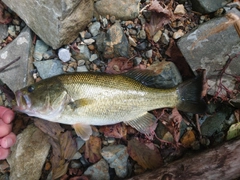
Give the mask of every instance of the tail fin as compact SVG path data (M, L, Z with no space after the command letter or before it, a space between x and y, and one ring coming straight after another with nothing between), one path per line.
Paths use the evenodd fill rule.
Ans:
M178 89L179 96L180 98L180 102L177 106L177 109L182 111L194 113L202 113L206 112L207 108L207 106L205 102L202 98L203 85L204 81L204 74L200 74L195 78L191 80L185 82L179 85L177 89Z

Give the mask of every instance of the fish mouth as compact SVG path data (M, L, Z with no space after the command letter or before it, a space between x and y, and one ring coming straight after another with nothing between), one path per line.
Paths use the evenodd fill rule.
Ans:
M31 101L31 100L28 95L24 94L19 90L18 89L15 93L17 105L13 107L14 110L23 111L27 109L30 109L32 104Z

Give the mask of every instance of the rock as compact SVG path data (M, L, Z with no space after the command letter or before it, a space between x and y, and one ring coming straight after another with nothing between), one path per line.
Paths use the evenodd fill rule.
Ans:
M89 60L91 56L91 54L87 46L88 45L84 45L80 44L82 45L78 45L78 47L80 51L79 57L80 59Z
M8 28L8 34L13 37L16 37L16 30L14 25L10 25Z
M25 22L45 43L49 45L55 49L67 44L71 43L78 35L79 31L83 30L87 25L90 21L93 15L93 1L87 0L78 1L74 0L64 0L60 3L59 1L37 0L2 0L6 5L20 16Z
M38 71L41 78L44 79L57 75L62 74L64 73L62 64L60 60L52 59L53 60L39 61L34 62L34 64L36 67Z
M96 42L98 50L98 51L103 52L104 58L108 59L111 58L118 56L127 57L129 56L129 46L127 38L124 33L120 24L121 23L116 22L115 24L111 26L107 32L108 33L100 33L100 34L97 38Z
M127 152L127 147L123 145L119 144L121 145L113 145L107 146L103 148L102 149L101 153L103 157L110 165L110 167L115 169L116 175L121 178L122 178L126 177L127 173L127 164L128 156L129 156Z
M110 19L110 21L113 25L115 23L116 19L116 17L115 16L111 16Z
M168 45L170 40L169 41L169 37L168 34L164 32L161 37L160 39L161 41L164 45Z
M96 54L92 54L89 60L91 62L98 59L98 55Z
M186 14L186 11L183 4L178 4L180 5L177 5L174 11L174 14L178 15L182 15Z
M88 72L88 70L86 66L84 65L82 66L78 66L76 71L79 72Z
M134 39L130 36L128 36L129 44L134 47L138 46L137 45L136 40Z
M32 43L32 34L29 28L25 27L22 31L14 41L13 41L7 46L0 50L0 67L2 67L9 63L18 57L20 57L20 59L2 72L0 74L0 79L9 86L10 89L14 92L17 90L22 88L33 82L33 78L30 76L30 72L31 72L33 68L31 62L32 53L31 55Z
M11 171L10 175L10 179L24 179L39 180L42 173L42 169L47 157L48 153L49 153L50 145L48 141L48 136L45 134L40 130L33 125L29 125L22 133L17 136L17 142L11 149L11 153L7 160L10 165Z
M95 4L95 8L99 15L106 17L106 15L115 16L116 19L124 20L128 20L133 19L137 17L139 13L139 10L140 0L120 0L122 1L116 0L100 0L102 1L97 1ZM112 19L110 17L111 22L113 23Z
M0 42L2 42L6 37L7 39L8 33L8 26L5 24L0 24Z
M179 29L179 30L173 33L173 37L174 39L178 39L183 36L184 36L184 33L182 29Z
M105 29L108 25L108 20L105 18L102 19L103 26Z
M90 32L92 35L93 36L94 36L98 35L99 31L101 25L100 22L94 22L93 24L88 27L90 28L88 28Z
M191 0L193 8L193 10L201 13L209 13L213 12L227 4L227 3L231 1L227 0L214 0L214 3L209 1L210 0Z
M206 69L208 83L210 87L208 91L209 94L214 95L217 90L218 86L217 78L219 74L219 70L221 70L226 63L228 59L227 55L232 56L237 55L240 51L240 41L239 36L234 26L234 20L230 17L219 17L221 18L216 18L204 23L197 28L181 38L178 42L178 46L193 71L194 71L200 68L202 69ZM240 63L240 55L232 61L231 62L226 70L226 72L232 75L240 75L239 69ZM235 82L233 77L226 75L222 75L222 83L230 90L234 90ZM240 17L240 13L237 9L230 11L232 13L238 14ZM219 95L226 95L226 91L221 91Z
M63 61L64 62L66 62L70 60L71 58L71 54L68 49L64 48L60 48L58 52L58 55L59 59Z
M150 50L146 51L146 56L147 58L151 58L153 53L152 49L151 48Z
M140 31L138 35L138 38L141 39L146 39L146 33L144 29L140 30Z
M89 39L84 39L83 42L87 45L93 44L95 41L95 40L91 38Z
M109 168L107 162L103 159L102 159L95 164L87 168L87 169L84 173L84 175L88 177L88 178L93 180L98 179L110 180L110 178L108 170Z
M151 82L149 82L148 81L147 86L158 88L171 88L176 86L182 82L182 79L180 74L176 66L172 62L168 61L163 61L161 62L155 62L150 66L146 69L149 69L153 71L158 75L151 84Z
M153 36L153 41L156 43L159 41L162 35L162 31L160 30L156 31L158 32Z
M48 45L44 43L45 42L41 40L37 40L36 43L34 51L34 56L33 56L36 61L39 61L43 59L43 54L46 53L49 47Z
M49 50L44 53L43 54L42 56L44 57L42 58L46 60L47 59L52 59L56 57L55 51L54 53L52 49L51 49Z

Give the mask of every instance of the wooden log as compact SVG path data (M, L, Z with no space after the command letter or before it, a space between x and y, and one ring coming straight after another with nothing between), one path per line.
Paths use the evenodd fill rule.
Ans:
M173 162L160 168L131 178L130 180L139 180L141 179L148 180L152 179L157 180L204 180L218 180L216 179L227 180L236 179L240 177L240 140L226 142L220 146L208 150L198 154L196 154L192 157L183 157L183 158Z

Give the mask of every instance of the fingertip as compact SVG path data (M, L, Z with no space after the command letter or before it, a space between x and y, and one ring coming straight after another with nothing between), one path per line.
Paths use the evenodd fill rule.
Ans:
M15 134L11 132L11 133L1 139L1 146L4 148L9 148L15 144L16 142L16 135Z
M9 124L10 123L11 123L14 118L15 115L13 111L10 109L4 107L3 109L1 105L0 110L0 119L1 117L4 122Z
M0 147L0 160L4 160L5 159L9 156L10 152L10 150L8 147L7 149Z

